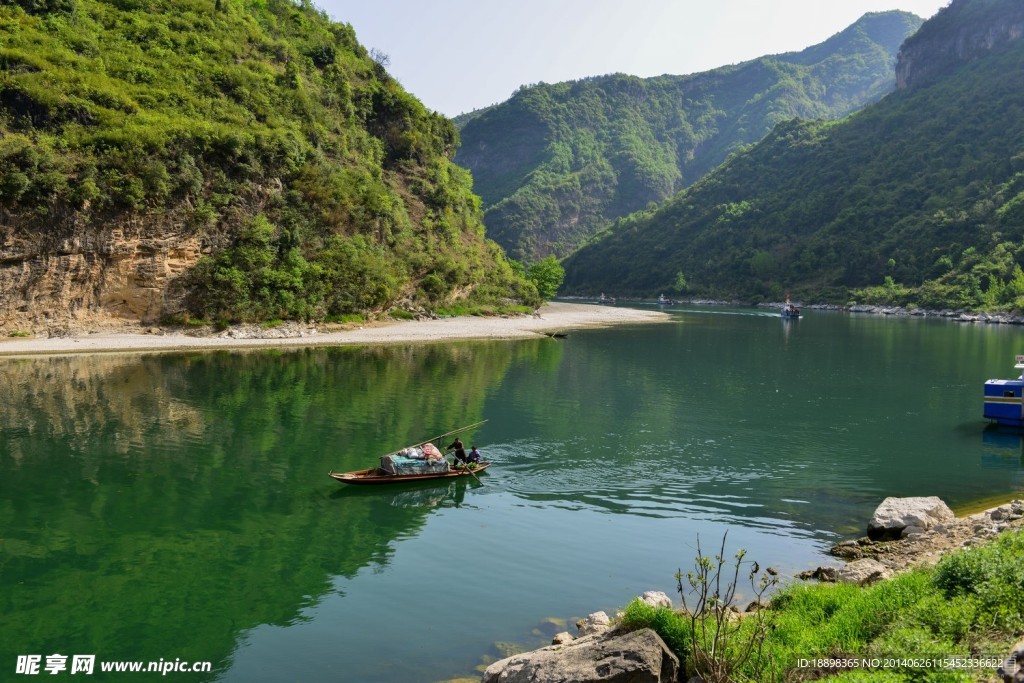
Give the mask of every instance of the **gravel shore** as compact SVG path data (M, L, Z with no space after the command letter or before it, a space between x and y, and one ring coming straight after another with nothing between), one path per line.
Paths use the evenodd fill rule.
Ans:
M668 320L669 316L662 312L584 304L553 302L544 305L534 316L486 317L466 317L357 324L345 329L291 324L277 328L232 328L221 332L204 334L137 325L120 327L114 331L61 331L44 336L0 338L0 356L55 355L98 353L143 352L313 346L362 345L431 342L472 339L521 339L586 327L601 327L624 323L658 322Z

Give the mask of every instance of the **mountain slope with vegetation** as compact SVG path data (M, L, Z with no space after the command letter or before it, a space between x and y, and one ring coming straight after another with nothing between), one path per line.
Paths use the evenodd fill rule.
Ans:
M499 247L485 238L479 199L472 193L470 175L452 162L459 135L452 121L426 109L387 73L385 56L368 54L349 25L332 22L308 3L283 0L0 0L0 321L38 322L68 311L76 318L259 320L278 318L322 319L402 307L493 306L539 302L534 286L514 271Z
M844 303L852 296L860 301L954 308L1024 308L1024 113L1024 94L1017 81L1024 63L1024 7L1016 0L955 0L921 28L900 54L901 89L841 122L793 121L778 125L765 140L734 157L662 208L629 216L566 261L566 291L578 293L602 291L649 295L663 290L696 296L779 300L786 289L804 298Z
M565 83L524 87L505 103L460 118L463 143L455 160L472 171L476 190L485 202L487 232L515 258L529 262L553 253L562 258L616 219L666 199L699 179L731 153L762 138L775 124L794 118L837 118L881 97L893 88L895 57L901 42L921 25L921 18L902 12L869 14L823 43L802 51L772 56L693 75L640 78L618 74Z

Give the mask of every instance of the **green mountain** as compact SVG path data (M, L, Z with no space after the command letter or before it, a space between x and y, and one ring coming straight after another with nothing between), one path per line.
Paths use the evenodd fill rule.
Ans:
M774 125L794 117L836 119L893 90L895 56L902 41L919 27L922 19L904 12L869 14L823 43L799 52L771 56L694 75L641 78L618 74L565 83L524 87L505 103L458 118L463 142L455 161L472 171L475 189L485 202L487 232L514 258L530 262L552 253L562 258L616 219L668 198L721 163L731 153L764 137Z
M792 121L778 125L765 140L732 157L718 169L662 207L625 218L566 261L566 291L651 295L663 290L702 296L778 300L786 290L809 299L844 302L852 295L860 300L935 306L1024 308L1024 157L1024 92L1018 81L1024 67L1024 5L1017 0L955 0L925 24L901 49L898 69L900 89L840 122Z
M472 194L469 174L451 162L459 137L453 122L427 110L386 72L384 56L367 54L349 25L334 23L304 0L0 0L0 323L38 325L69 313L74 319L216 319L321 318L423 305L537 303L536 291L514 271L497 245L485 238L479 199Z

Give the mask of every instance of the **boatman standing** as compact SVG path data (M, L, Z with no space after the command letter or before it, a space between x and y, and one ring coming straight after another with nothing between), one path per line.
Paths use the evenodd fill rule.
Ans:
M452 444L447 447L447 449L454 449L455 466L462 464L463 466L466 462L466 454L463 443L457 436Z

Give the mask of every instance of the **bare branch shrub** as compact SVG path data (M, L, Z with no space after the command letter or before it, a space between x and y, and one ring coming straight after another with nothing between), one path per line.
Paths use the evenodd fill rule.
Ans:
M726 560L725 551L728 531L723 536L719 553L713 557L703 555L698 535L694 570L684 576L681 569L676 575L677 588L690 621L692 636L690 643L690 667L706 683L727 683L750 680L765 681L774 678L774 667L764 648L766 637L773 626L772 610L761 607L763 598L779 581L776 572L769 567L762 572L757 562L743 562L747 552L741 548L730 562ZM744 565L749 565L748 578L758 609L742 615L735 605L739 576Z

